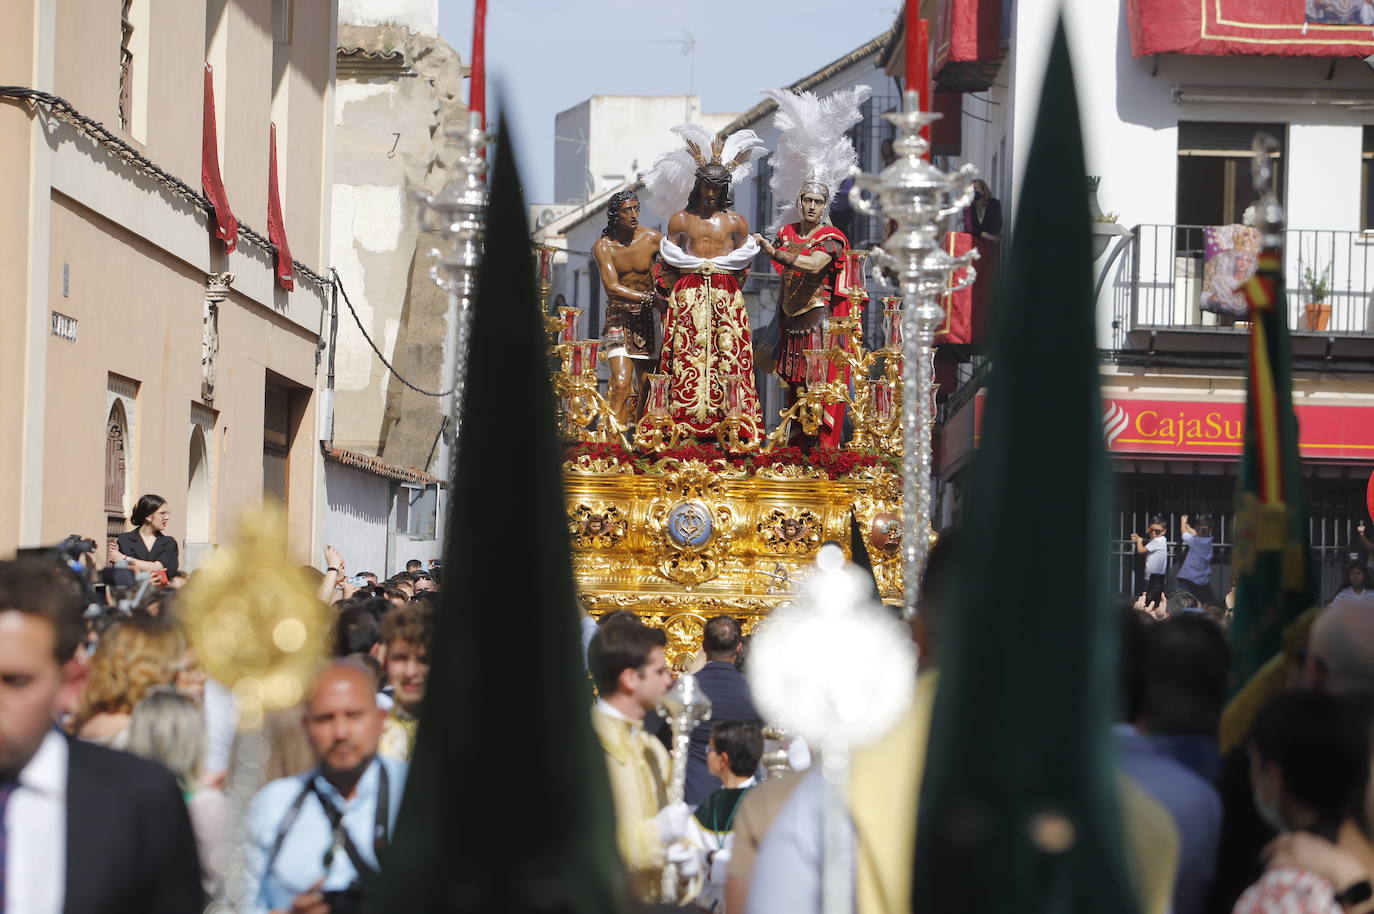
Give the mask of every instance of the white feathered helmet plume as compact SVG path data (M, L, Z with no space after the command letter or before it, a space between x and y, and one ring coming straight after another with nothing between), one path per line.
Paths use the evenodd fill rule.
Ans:
M654 212L667 215L678 212L687 206L690 197L699 180L727 186L731 183L746 180L753 172L755 162L768 155L761 139L753 130L741 130L727 136L713 135L704 126L684 122L671 128L684 142L684 147L660 154L644 178L645 206ZM708 160L706 150L711 152Z
M857 153L846 132L862 119L861 106L873 93L869 85L857 85L820 97L810 92L794 92L783 89L765 90L763 94L778 103L773 125L782 134L772 160L771 192L778 207L778 216L768 229L770 233L800 218L797 201L803 192L817 192L826 199L827 207L857 159Z

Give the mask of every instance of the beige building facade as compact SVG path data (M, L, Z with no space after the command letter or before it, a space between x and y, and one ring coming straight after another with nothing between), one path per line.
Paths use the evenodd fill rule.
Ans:
M7 5L7 28L0 35L0 84L33 88L65 101L0 96L0 238L0 301L8 331L0 342L0 556L76 533L100 540L123 529L137 496L148 491L166 497L174 513L170 532L182 545L183 564L193 564L269 498L285 503L293 559L316 560L323 507L319 342L328 317L329 287L318 280L328 258L336 14L333 0L17 0ZM220 162L228 198L241 227L237 251L226 255L199 200L204 70L207 60L213 68ZM294 292L275 286L271 249L249 233L267 234L269 129L276 122L279 184L287 236L297 264Z

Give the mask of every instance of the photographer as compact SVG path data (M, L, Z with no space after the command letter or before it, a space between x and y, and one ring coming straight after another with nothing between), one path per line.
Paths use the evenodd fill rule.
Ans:
M163 572L159 585L166 585L168 577L176 574L179 566L178 549L175 539L164 534L172 516L166 500L155 494L146 494L140 497L131 515L131 521L136 529L119 535L114 543L110 545L108 557L110 562L127 561L134 570L140 572Z
M318 765L303 774L270 782L254 798L248 811L258 888L253 910L307 914L344 914L360 910L367 886L383 863L404 788L407 766L376 755L386 714L375 703L376 682L371 672L356 660L336 660L319 674L305 706L305 728Z
M1134 533L1130 534L1135 550L1140 554L1145 555L1145 573L1147 580L1146 606L1155 606L1160 603L1167 580L1168 550L1167 529L1163 519L1157 516L1149 525L1147 540Z

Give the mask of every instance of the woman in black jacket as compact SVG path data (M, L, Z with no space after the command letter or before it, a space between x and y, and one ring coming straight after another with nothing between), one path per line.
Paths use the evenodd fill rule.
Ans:
M178 571L178 547L175 539L165 534L171 515L165 499L155 494L145 494L139 498L130 518L136 529L121 534L109 548L109 562L126 561L136 572L165 571L169 578Z

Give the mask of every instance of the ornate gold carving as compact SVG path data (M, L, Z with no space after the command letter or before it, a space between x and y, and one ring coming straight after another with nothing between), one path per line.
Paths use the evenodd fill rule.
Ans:
M563 462L565 471L575 473L621 475L635 475L635 470L632 465L622 463L613 457L593 457L587 454L580 454L574 459Z
M569 520L569 531L573 537L573 545L582 548L596 548L603 549L616 545L624 538L627 528L627 522L624 515L616 505L599 503L592 505L581 503L571 512Z
M768 479L827 479L826 473L815 467L790 464L776 464L771 466L763 467L756 470L756 476Z
M821 544L821 522L812 511L806 509L789 511L781 508L775 508L759 521L757 527L760 537L767 548L776 553L805 554L813 551Z
M812 522L820 542L835 540L849 547L851 513L857 513L862 535L869 548L881 594L891 603L901 600L901 558L876 547L871 535L875 515L899 511L900 479L888 470L867 471L833 481L817 471L793 475L781 466L776 474L750 473L725 460L664 458L638 474L587 461L572 461L565 471L566 511L572 529L581 506L594 515L614 504L625 524L624 536L606 546L579 540L576 528L571 531L574 576L583 602L594 616L622 608L635 612L647 624L663 627L674 617L685 613L706 620L725 613L741 619L747 631L774 608L793 599L811 571L814 548L777 550L779 517ZM678 624L668 655L681 667L699 647L697 627ZM675 507L682 523L675 532L669 528Z

